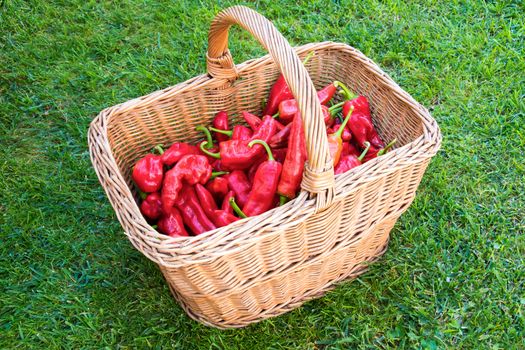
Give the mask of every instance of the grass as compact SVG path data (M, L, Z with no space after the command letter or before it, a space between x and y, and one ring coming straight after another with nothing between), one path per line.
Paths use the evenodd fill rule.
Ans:
M92 169L87 150L86 133L90 121L101 109L185 80L205 71L205 53L208 25L215 14L233 1L38 1L0 0L0 271L0 348L106 348L269 349L417 348L422 349L517 349L525 347L525 223L524 219L525 79L525 5L519 1L423 1L404 3L400 1L316 1L298 6L295 1L265 1L248 3L272 20L293 45L328 40L350 43L373 59L416 99L431 109L444 134L443 147L427 170L414 203L396 224L388 252L367 274L290 313L238 330L220 331L192 322L172 298L156 266L136 251L126 239ZM236 63L265 53L247 33L235 28L230 42Z

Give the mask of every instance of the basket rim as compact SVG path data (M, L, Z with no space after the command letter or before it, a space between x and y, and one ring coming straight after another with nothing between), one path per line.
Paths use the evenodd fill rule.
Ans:
M315 212L315 199L310 199L307 192L302 191L295 200L257 216L237 221L227 226L208 231L198 236L182 237L171 237L161 234L151 227L142 216L138 206L116 162L107 134L108 122L112 115L125 113L132 109L147 103L151 103L161 98L169 98L194 87L203 88L219 88L228 83L227 79L215 78L206 74L202 74L180 83L122 103L103 109L91 123L88 132L88 142L92 164L126 234L134 246L151 260L166 267L177 267L205 262L247 247L273 234L277 234L277 230L271 230L276 225L281 231L287 227L297 225ZM388 164L405 165L421 162L435 155L441 145L441 134L437 123L426 109L417 102L406 92L376 64L358 50L344 43L326 42L312 43L293 48L299 56L312 51L335 50L344 51L366 64L372 73L377 75L380 82L410 108L415 110L423 125L423 134L416 139L383 155L345 173L335 176L335 202L340 198L345 197L372 181L388 173ZM146 231L150 236L140 237L142 242L157 250L157 256L153 256L144 249L126 229L118 207L105 185L107 181L116 182L126 185L119 193L132 198L133 212L137 214L140 222L131 224ZM253 58L236 65L239 77L247 70L273 62L268 54L258 58ZM95 144L107 151L104 155L112 164L116 175L112 178L97 167L98 155L95 151ZM170 259L177 255L177 259L184 262L175 263L165 261L158 251L169 252ZM242 227L247 220L251 220L250 237L242 237ZM275 225L274 215L287 214L284 224ZM214 252L205 251L212 246L221 250ZM227 243L218 245L214 243L221 239ZM398 157L402 150L405 156Z

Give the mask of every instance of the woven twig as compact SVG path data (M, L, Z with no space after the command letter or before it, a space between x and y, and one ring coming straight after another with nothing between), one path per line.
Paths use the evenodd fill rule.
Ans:
M439 128L426 109L421 106L374 63L360 52L344 44L328 42L309 44L293 50L267 19L247 8L237 5L220 13L211 25L207 57L209 74L104 110L92 122L88 135L90 153L94 168L126 234L136 248L159 265L175 296L190 316L206 324L221 328L238 327L285 312L312 298L319 296L336 282L364 272L364 263L377 259L386 247L389 231L397 219L409 206L430 159L440 147L441 139ZM202 136L193 130L196 125L209 124L218 110L227 110L235 123L242 123L238 112L246 110L261 114L261 104L281 70L299 103L304 121L309 155L301 193L295 200L256 217L245 219L196 237L172 238L158 233L144 220L137 205L138 197L131 180L131 167L157 143L168 145L177 141L195 142ZM327 149L326 134L315 90L335 80L342 81L356 92L370 98L374 124L384 140L397 138L399 142L394 150L344 174L334 176ZM235 65L227 47L227 36L230 25L237 23L252 33L271 54L264 57ZM312 50L316 53L304 68L300 59Z

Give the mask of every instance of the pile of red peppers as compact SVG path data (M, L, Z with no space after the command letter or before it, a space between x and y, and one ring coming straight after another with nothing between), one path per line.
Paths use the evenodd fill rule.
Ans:
M131 175L141 195L140 210L149 223L155 226L158 231L173 237L196 235L224 226L244 218L259 215L296 197L299 191L307 158L303 122L296 103L284 79L281 75L271 89L262 118L246 111L240 112L246 125L231 125L227 111L218 111L210 127L200 126L195 129L204 133L204 140L195 145L183 142L175 143L165 150L158 146L135 164ZM341 174L387 152L396 141L385 144L372 123L368 99L364 96L354 96L342 82L334 81L318 92L326 127L330 153L334 163L335 174ZM343 100L338 103L331 102L338 91Z

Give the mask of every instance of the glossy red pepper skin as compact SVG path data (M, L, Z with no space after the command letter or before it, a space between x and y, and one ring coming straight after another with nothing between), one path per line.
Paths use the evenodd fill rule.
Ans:
M221 207L221 211L222 210L229 213L233 215L234 211L232 205L231 207L230 198L235 198L235 194L233 191L229 191L225 196L222 203Z
M241 114L243 118L250 127L254 133L255 132L256 132L262 123L262 119L257 116L253 114L246 111L242 111Z
M200 150L197 146L186 143L174 143L163 153L161 157L162 161L165 165L170 166L174 164L182 158L183 156L192 154L197 155L195 154L200 154Z
M295 197L297 192L299 189L302 181L304 166L307 156L305 138L302 120L300 113L297 112L292 123L292 128L285 160L284 161L282 173L277 188L277 193L290 199Z
M241 125L235 125L233 129L232 138L230 139L235 140L237 140L246 141L251 139L253 133L252 132L248 127Z
M282 164L274 160L270 151L269 154L269 159L265 161L259 166L255 175L253 186L247 201L243 206L243 211L245 215L249 217L261 214L270 209L272 206L279 181L282 168Z
M273 115L277 112L279 104L284 100L293 99L293 95L288 86L285 80L283 75L281 74L277 80L271 88L263 114L266 115Z
M189 236L189 235L184 226L182 216L177 208L172 207L167 213L163 215L157 223L157 227L159 232L166 234L171 237Z
M288 152L288 148L275 148L277 149L272 149L272 152L274 159L282 164L283 164L285 160L287 152Z
M201 184L197 183L195 186L195 191L199 200L200 205L208 217L213 221L212 217L215 215L213 211L218 209L217 205L211 193Z
M228 180L224 177L217 177L209 182L206 186L207 190L211 193L216 201L220 203L224 198L227 194L229 190L228 184Z
M140 206L140 210L143 215L148 219L153 221L158 219L162 213L162 206L161 197L159 192L154 192L147 195L145 199L141 202Z
M241 206L245 204L248 199L252 186L246 175L243 171L236 170L231 172L227 177L228 182L228 186L235 194L235 198L237 203Z
M221 227L226 226L233 222L240 220L240 219L235 216L231 213L227 212L223 210L214 210L212 220L217 227Z
M167 212L169 208L173 207L178 197L179 192L183 186L183 181L190 185L193 185L197 183L205 184L210 178L212 174L212 168L205 156L197 155L186 155L180 159L178 163L170 170L166 174L161 193L161 198L163 206L163 210Z
M296 100L292 98L292 99L282 101L279 105L278 109L279 115L279 119L283 121L286 124L292 121L295 115L299 110L298 105ZM336 92L337 88L333 82L325 87L321 90L317 92L318 97L322 106L328 103L332 99Z
M290 135L291 127L292 129L292 125L291 123L287 125L286 125L284 129L281 130L272 136L268 143L271 148L279 148L286 147L288 143L288 139Z
M356 140L359 146L363 148L366 141L370 142L372 146L378 149L385 147L384 143L377 132L372 122L368 99L364 96L359 96L356 98L345 102L343 106L343 116L349 111L351 107L354 107L354 112L352 113L352 117L348 124L349 128Z
M138 161L133 168L132 175L133 180L139 189L143 192L149 193L158 191L161 188L164 176L163 163L160 155L148 154Z
M193 234L198 235L216 228L216 227L209 219L206 215L200 204L194 189L192 186L184 185L180 192L180 193L175 202L176 207L180 211L184 224L191 229Z
M333 118L330 112L328 107L324 105L322 105L321 108L323 115L324 122L326 126L326 127L330 127L334 124L335 120L335 118Z
M349 142L352 138L352 134L348 127L349 126L345 127L341 135L343 142ZM333 133L336 133L339 129L341 125L341 123L337 123L332 127Z
M353 154L349 154L349 155L342 156L338 164L335 166L334 171L335 175L337 175L345 172L349 170L362 164L363 163L359 160L357 156Z
M359 156L360 153L358 149L351 143L347 142L343 142L342 152L341 153L341 157L346 156L352 154L358 156Z
M212 123L213 127L214 127L221 130L229 130L228 114L224 111L219 111L215 116ZM217 133L214 133L215 139L220 142L228 140L228 136L220 133L215 132Z

